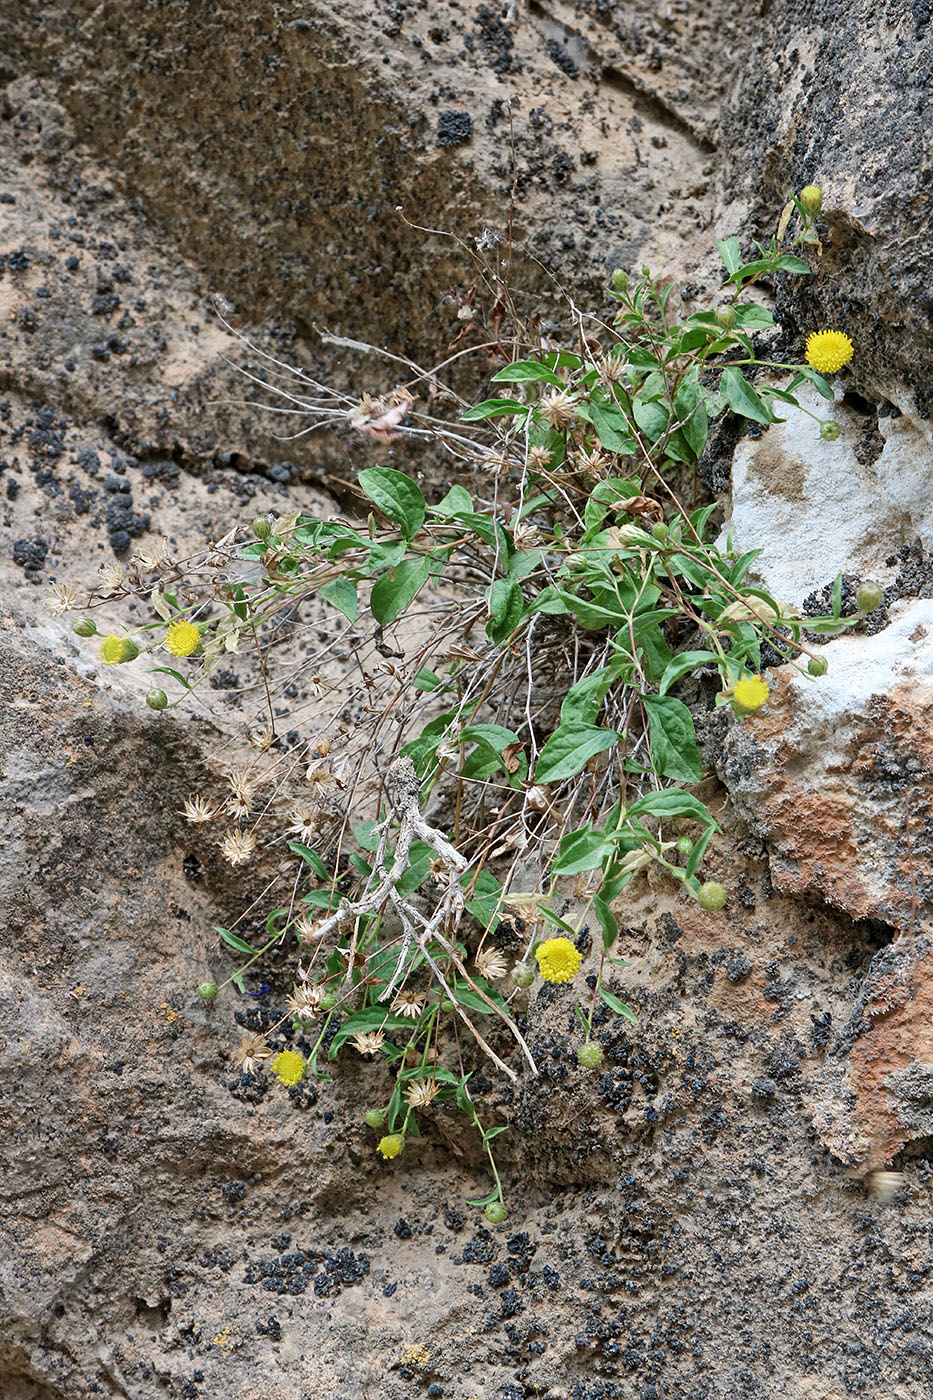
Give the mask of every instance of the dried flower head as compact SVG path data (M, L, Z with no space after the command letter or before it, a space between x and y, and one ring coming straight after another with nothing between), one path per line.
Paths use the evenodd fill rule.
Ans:
M437 1095L440 1087L436 1080L417 1079L412 1081L404 1097L409 1106L413 1108L420 1108L427 1107Z
M732 698L739 711L744 714L752 714L761 708L767 701L769 694L769 687L759 675L751 675L740 678L735 684L732 691Z
M78 604L78 596L74 586L67 584L54 584L51 593L46 600L47 607L54 615L60 615L68 612L76 608Z
M602 479L607 473L609 466L609 458L598 446L588 450L579 450L573 454L573 461L577 467L588 475L596 479Z
M524 522L520 522L513 527L513 538L516 550L527 550L540 544L543 538L541 532L533 525Z
M539 470L546 469L550 464L552 454L549 448L541 444L530 447L527 456L527 464L533 470Z
M271 1068L276 1076L285 1086L290 1087L295 1085L305 1078L306 1068L304 1059L300 1053L292 1050L285 1050L276 1055L272 1061Z
M806 359L809 365L822 374L830 374L836 372L850 362L854 353L853 343L847 334L831 330L810 333L806 343Z
M334 783L334 775L326 764L314 762L306 770L305 781L314 788L325 790Z
M319 813L308 807L296 807L289 814L290 822L287 828L287 833L294 836L301 842L306 842L314 837L319 825Z
M182 618L174 621L170 624L164 642L165 647L171 654L180 657L193 655L199 649L201 641L200 632L197 626L187 619Z
M293 987L293 993L287 998L286 1004L290 1013L303 1019L313 1019L320 1013L323 991L320 985L296 983Z
M597 363L597 369L599 377L603 382L610 384L619 383L627 377L628 367L623 357L610 353L600 359Z
M261 1036L251 1033L243 1035L236 1057L243 1070L248 1073L254 1073L264 1062L272 1057L273 1052Z
M416 1019L420 1016L423 1009L423 1001L410 992L400 991L392 1001L392 1010L404 1017Z
M226 834L222 841L218 843L221 853L226 861L234 866L246 863L252 855L256 846L256 838L252 831L244 831L238 827Z
M275 737L274 732L271 725L267 725L262 728L252 731L249 737L250 743L261 752L266 752L271 746Z
M505 976L508 966L505 956L498 949L492 948L490 949L481 949L477 954L475 960L475 966L480 975L490 981Z
M547 940L540 944L535 952L541 974L545 981L553 983L564 983L572 980L579 968L581 961L581 955L570 940L564 936Z
M491 450L482 457L481 465L484 472L488 475L496 479L508 476L510 469L511 463L507 452Z
M199 795L195 795L190 798L186 799L182 810L187 822L194 824L200 824L211 820L215 814L215 810L207 800Z
M538 405L538 410L542 418L553 428L562 431L570 427L575 422L577 415L577 403L574 397L562 390L553 389L542 397Z
M296 934L305 945L314 942L320 937L319 925L312 915L304 913L295 921L294 928Z
M100 566L98 571L101 587L104 591L115 592L122 588L126 576L122 565L117 561Z
M360 1054L370 1056L378 1054L381 1049L385 1038L381 1031L362 1032L357 1030L351 1038L352 1043Z
M136 549L134 560L147 569L156 569L171 562L171 554L169 540L164 535L157 540Z
M227 778L228 788L235 802L248 813L252 805L255 789L255 781L246 770L234 770Z

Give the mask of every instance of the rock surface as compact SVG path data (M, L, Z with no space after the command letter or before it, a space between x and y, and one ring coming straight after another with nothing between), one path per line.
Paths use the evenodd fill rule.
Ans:
M7 0L0 16L0 789L0 1050L3 1135L0 1169L0 1392L5 1400L307 1400L307 1396L503 1400L927 1399L933 1354L930 1314L930 915L931 517L928 464L929 250L918 240L929 205L928 5L832 9L821 0L730 5L482 4L141 4ZM513 1130L497 1139L513 1215L493 1230L463 1202L488 1188L483 1157L441 1109L402 1161L380 1167L361 1114L387 1090L380 1068L343 1056L334 1080L283 1090L232 1065L239 1033L280 1017L293 971L271 956L255 998L201 1003L192 989L208 972L221 982L235 964L210 929L237 916L248 891L179 817L180 802L235 744L248 663L218 678L224 729L145 711L138 679L107 675L41 604L47 590L164 533L179 556L259 510L345 505L358 466L389 458L381 445L342 437L279 442L225 359L238 344L216 319L213 294L272 352L364 388L391 388L398 367L319 344L313 323L436 362L478 306L472 344L488 338L501 243L475 248L485 226L507 231L514 190L515 277L546 334L571 324L566 304L533 257L592 296L610 266L649 263L680 277L698 306L718 285L711 233L732 233L748 208L765 235L790 186L816 180L827 191L821 276L775 287L788 356L815 322L849 329L859 352L838 386L843 439L822 444L808 419L739 439L732 524L766 549L759 578L798 605L844 572L846 601L868 571L886 586L885 607L856 633L826 644L830 673L815 685L775 672L769 709L725 735L710 723L725 833L709 855L731 901L713 916L640 881L626 906L616 989L639 1013L637 1028L596 1017L606 1060L596 1075L579 1070L571 996L536 987L525 1014L542 1076L505 1091L477 1061L474 1083L484 1116ZM903 1172L892 1200L867 1194L861 1177L886 1166ZM398 219L397 204L413 223L455 232L467 249Z

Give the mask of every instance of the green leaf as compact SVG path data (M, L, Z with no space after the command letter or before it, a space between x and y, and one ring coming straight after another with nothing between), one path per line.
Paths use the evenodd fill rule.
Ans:
M485 932L494 932L500 921L498 913L503 892L501 884L490 872L483 870L475 877L472 872L466 872L461 879L461 884L465 891L473 884L472 894L465 900L465 907L482 926Z
M524 611L524 600L519 583L512 579L496 579L488 591L487 599L490 617L486 627L487 635L495 642L501 642L511 635L520 621Z
M690 854L685 867L685 874L687 878L694 875L702 860L708 845L716 829L715 825L709 825L696 842Z
M528 414L531 410L531 406L509 399L492 398L463 412L460 420L467 422L484 420L493 417L514 414Z
M600 865L605 855L612 849L613 843L604 831L587 824L586 827L567 833L561 840L552 868L552 874L566 876L593 869Z
M612 946L618 935L618 923L615 916L611 911L607 901L600 893L593 896L593 910L601 927L603 944L604 948L608 949Z
M486 1015L496 1015L495 1007L501 1010L506 1010L506 1005L501 995L487 987L483 987L490 999L495 1005L491 1006L465 983L459 981L454 983L451 989L456 1002L479 1014ZM477 985L482 986L482 979L476 979Z
M626 810L629 817L652 815L663 821L669 821L679 818L688 818L704 825L711 825L715 830L720 829L704 804L692 795L678 788L669 788L662 791L650 793L639 799Z
M666 431L669 421L669 414L666 407L655 399L646 399L637 394L633 401L633 415L638 426L653 444Z
M309 865L317 877L325 880L329 878L329 873L321 857L300 842L291 842L288 849L298 855Z
M542 783L557 782L576 775L593 756L613 747L620 737L616 731L575 723L570 725L562 725L547 741L539 756L535 772L535 781Z
M185 690L191 690L191 686L182 674L171 668L165 667L152 667L150 673L154 674L168 674L181 684Z
M340 577L323 584L318 591L320 596L337 608L352 624L356 622L358 605L356 587L348 578Z
M243 939L221 926L215 926L214 931L219 934L223 941L239 952L253 955L257 953L257 949Z
M370 603L372 613L380 625L385 626L395 620L410 604L429 576L430 564L426 558L406 558L399 563L394 570L383 575L373 587Z
M585 677L573 685L568 691L561 705L560 716L562 725L579 724L594 725L609 687L618 676L621 669L617 663L603 668Z
M638 1019L629 1007L599 983L598 992L601 999L616 1013L634 1024L638 1024Z
M733 412L763 424L771 424L774 420L774 415L762 399L737 368L729 367L723 371L721 388L726 400Z
M430 512L442 518L450 518L464 511L473 512L473 501L468 491L459 484L454 484L436 506L429 508Z
M426 505L424 496L417 484L408 476L394 469L380 467L363 469L359 474L359 484L366 495L388 518L401 527L406 538L410 539L420 528L424 520Z
M694 457L699 457L705 446L708 434L708 418L702 391L695 375L691 374L677 392L674 403L676 416L681 424L681 431Z
M603 405L592 399L589 406L589 417L602 444L611 452L630 455L635 449L635 442L623 413L614 405Z
M566 387L563 381L552 371L539 362L532 360L525 360L515 362L505 367L492 376L491 383L498 383L545 382L562 389Z
M412 683L416 689L425 692L430 692L441 688L445 683L442 678L429 668L422 668L418 673Z
M728 274L734 274L739 268L741 261L741 252L738 237L732 236L723 240L716 239L716 245Z
M809 274L811 269L808 263L804 260L792 254L786 253L780 255L777 259L775 265L776 269L782 271L800 274Z
M716 654L709 651L700 650L683 652L673 657L665 670L658 687L660 696L664 696L673 684L685 674L708 662L717 660Z
M693 720L688 709L682 702L671 697L646 695L642 699L648 718L653 767L660 775L691 783L698 782L702 776L702 761L696 742Z

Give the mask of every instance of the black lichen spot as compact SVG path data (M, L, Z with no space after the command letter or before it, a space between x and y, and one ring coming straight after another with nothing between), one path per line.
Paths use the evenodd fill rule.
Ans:
M436 144L440 147L452 147L466 142L472 139L474 129L472 119L467 112L448 109L441 113L437 125L437 140Z

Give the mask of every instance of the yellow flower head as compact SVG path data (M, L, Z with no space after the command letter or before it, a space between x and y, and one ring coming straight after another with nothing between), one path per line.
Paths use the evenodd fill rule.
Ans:
M290 1050L286 1050L276 1055L271 1064L272 1071L283 1084L289 1087L295 1085L305 1078L306 1071L305 1062L301 1054Z
M384 1137L378 1142L377 1149L385 1161L396 1157L402 1152L404 1145L404 1137L399 1134L391 1134Z
M198 627L186 619L178 619L170 624L165 640L165 646L175 656L189 656L197 652L200 646L200 633Z
M806 359L809 365L822 374L836 373L852 359L854 348L852 340L844 333L830 329L811 333L806 341Z
M571 981L578 970L581 962L581 955L567 937L559 937L543 941L534 952L544 981L555 983L562 983Z
M742 676L735 684L732 693L733 699L740 712L746 714L754 713L764 705L769 695L769 687L759 675Z
M100 642L99 655L101 660L108 664L117 664L132 660L139 654L139 648L131 639L120 637L111 633Z

